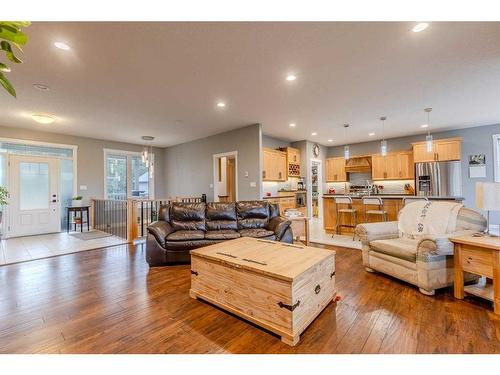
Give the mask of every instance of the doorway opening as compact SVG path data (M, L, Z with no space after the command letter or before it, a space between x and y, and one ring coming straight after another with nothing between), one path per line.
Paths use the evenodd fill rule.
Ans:
M214 202L233 202L238 200L237 177L237 151L213 155L214 161Z
M323 206L322 197L323 183L322 168L322 164L321 160L317 159L311 159L310 165L311 175L311 195L309 211L312 218L317 220L321 220L323 216L323 212L322 210Z

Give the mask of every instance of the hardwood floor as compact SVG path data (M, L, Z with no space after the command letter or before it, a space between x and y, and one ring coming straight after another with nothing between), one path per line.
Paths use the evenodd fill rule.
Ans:
M453 299L451 289L439 291L435 297L424 296L414 287L383 275L366 273L361 264L361 251L337 248L337 290L342 299L336 306L331 303L303 334L300 343L295 347L286 346L275 336L203 302L189 299L190 271L187 265L149 269L144 259L143 246L120 245L115 247L0 267L0 353L500 353L500 318L494 315L490 305L478 299L461 301Z

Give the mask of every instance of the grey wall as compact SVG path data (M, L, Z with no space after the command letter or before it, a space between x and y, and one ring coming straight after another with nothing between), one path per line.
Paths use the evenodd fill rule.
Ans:
M262 182L261 175L261 152L262 136L260 123L186 143L166 148L164 156L165 188L167 196L198 196L205 193L209 201L213 201L213 190L210 186L213 182L213 155L226 152L237 151L238 189L238 200L245 200L260 199ZM250 187L250 182L255 182L256 187ZM244 176L248 171L248 177Z
M291 143L280 139L268 136L263 134L262 137L262 145L263 147L275 149L283 147L290 147Z
M140 152L143 146L132 144L65 135L54 133L35 131L26 129L0 126L0 137L34 141L72 145L78 146L77 157L77 180L78 194L83 196L85 200L94 197L104 197L104 148ZM165 197L164 182L164 168L163 164L164 158L164 148L154 148L156 165L155 174L155 195L159 198ZM87 185L87 191L82 191L79 190L80 185Z
M438 139L454 137L462 137L462 178L465 203L468 207L475 208L475 183L483 181L494 181L494 168L493 145L492 135L496 134L500 134L500 124L470 128L443 132L433 133L434 139ZM486 167L487 177L482 179L470 179L468 168L468 157L473 154L485 154L486 158ZM411 149L411 143L425 140L425 135L418 135L401 138L389 139L388 144L389 151L394 151ZM379 153L380 141L369 142L350 145L350 149L351 155ZM343 155L343 146L329 147L328 156L330 157ZM496 214L494 219L496 223L500 222L500 214Z

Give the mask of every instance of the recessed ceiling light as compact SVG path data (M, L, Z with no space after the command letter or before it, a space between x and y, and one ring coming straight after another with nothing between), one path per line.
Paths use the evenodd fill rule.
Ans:
M333 142L333 139L328 139L328 142Z
M41 91L49 91L49 87L45 85L37 83L33 84L33 87Z
M296 127L296 124L295 123L291 123L290 122L289 127Z
M55 41L57 42L54 42L55 47L62 50L69 50L72 48L69 45L64 42L60 41Z
M51 124L51 123L55 122L56 118L54 116L49 114L44 114L38 113L36 114L32 114L31 116L33 120L39 123L44 124Z
M311 134L312 136L316 136L317 134L317 132L312 132Z
M226 106L227 105L223 102L218 102L217 104L217 108L218 107L222 108Z
M428 124L423 124L422 123L421 128L427 128L428 126Z
M376 134L374 132L370 132L369 135L369 136L373 136Z
M420 32L428 28L429 24L427 23L419 23L413 27L412 30L414 33Z
M295 81L297 77L295 75L291 74L289 74L288 76L287 74L286 80L289 81Z

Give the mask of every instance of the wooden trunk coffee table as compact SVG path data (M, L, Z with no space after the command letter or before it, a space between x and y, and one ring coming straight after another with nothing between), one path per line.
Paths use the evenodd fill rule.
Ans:
M298 343L300 335L336 296L335 287L335 251L244 237L191 251L191 282L190 297L200 298L256 324L279 335L284 343L292 346Z

